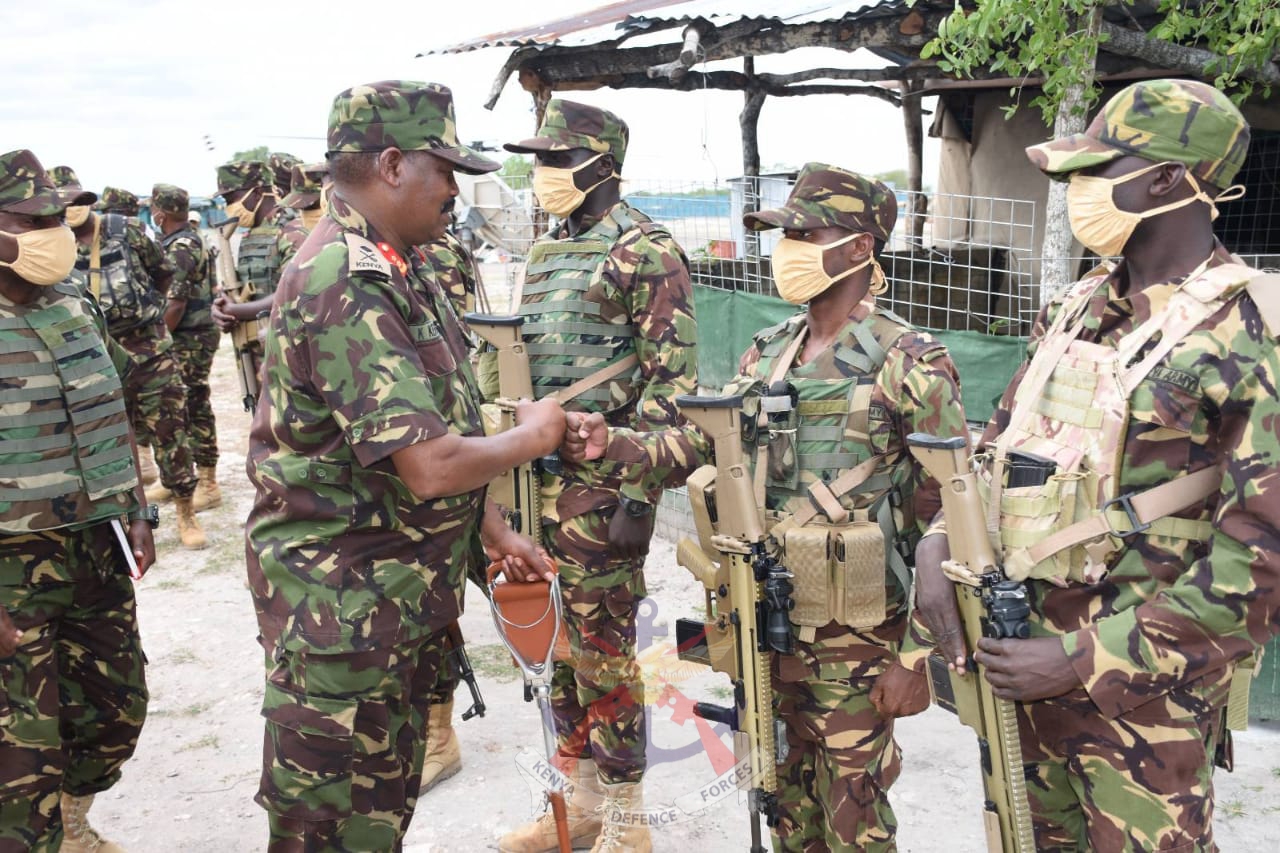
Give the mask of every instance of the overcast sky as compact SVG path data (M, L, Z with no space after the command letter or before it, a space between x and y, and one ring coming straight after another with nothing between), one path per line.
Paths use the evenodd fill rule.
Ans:
M509 54L509 47L415 59L418 53L486 33L603 5L606 0L566 0L540 5L514 0L333 2L130 0L47 0L33 3L5 0L0 15L6 50L0 60L0 149L32 148L46 166L71 165L89 190L115 184L146 195L154 182L176 183L199 195L212 192L215 167L236 152L262 144L314 161L322 158L327 114L334 94L354 84L392 78L438 81L454 89L460 137L495 144L532 135L532 101L513 78L492 112L482 108L496 73ZM742 173L738 118L743 96L736 92L668 93L603 89L566 96L614 110L630 124L633 133L624 176L641 180L724 180ZM907 166L900 112L880 100L859 96L770 98L760 117L761 164L796 167L809 160L822 160L871 174ZM758 71L783 71L814 64L859 67L880 63L872 57L812 49L758 60ZM936 148L926 140L925 177L929 184L936 169Z

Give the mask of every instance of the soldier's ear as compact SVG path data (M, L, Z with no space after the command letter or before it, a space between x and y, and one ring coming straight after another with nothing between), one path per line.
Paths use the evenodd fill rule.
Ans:
M847 244L849 248L849 259L852 265L860 262L870 256L874 250L874 238L869 233L859 233Z
M1181 163L1170 162L1164 164L1158 169L1153 172L1154 176L1149 186L1150 196L1161 197L1167 195L1178 187L1185 184L1186 166Z
M380 179L392 187L398 188L403 179L406 160L404 153L400 149L393 147L389 147L378 153L377 160L377 173Z
M599 179L604 179L610 177L616 170L616 164L613 155L606 153L597 162L596 174Z

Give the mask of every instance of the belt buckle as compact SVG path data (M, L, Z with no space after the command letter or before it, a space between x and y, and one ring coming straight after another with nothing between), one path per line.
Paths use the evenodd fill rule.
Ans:
M1136 534L1144 532L1151 527L1151 522L1141 522L1133 505L1131 494L1124 494L1105 502L1102 508L1103 516L1109 526L1111 535L1123 539ZM1108 512L1116 503L1121 506L1132 528L1127 531L1118 531L1112 523Z

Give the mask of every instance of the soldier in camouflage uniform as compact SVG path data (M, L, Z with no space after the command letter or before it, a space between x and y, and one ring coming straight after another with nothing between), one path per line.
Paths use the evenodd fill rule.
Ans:
M910 576L905 556L940 505L937 488L905 449L910 432L966 436L956 370L942 343L875 304L885 285L877 257L896 220L896 198L884 184L838 167L807 163L783 208L746 214L743 222L752 230L785 229L773 255L774 279L783 298L808 307L805 312L756 334L725 394L744 394L747 412L760 412L762 393L785 386L797 400L776 431L768 417L748 447L784 564L796 558L806 534L817 530L820 553L827 554L830 531L851 522L874 522L852 530L879 539L872 561L845 571L845 588L862 590L833 611L827 574L795 578L795 655L774 655L773 680L778 716L786 723L789 756L779 768L777 848L786 851L896 850L896 821L886 793L900 772L900 752L893 738L893 717L924 709L927 690L908 697L886 690L886 680L905 671L896 661L906 633ZM603 419L592 416L561 454L604 458L648 470L663 486L679 485L712 452L705 436L693 428L648 435L614 429L605 434Z
M450 91L437 84L385 81L347 89L336 97L329 121L329 161L334 181L324 216L283 278L266 345L262 394L251 432L248 473L258 492L247 525L247 569L268 661L264 769L257 800L269 813L272 850L397 850L414 812L423 760L428 700L441 664L441 632L460 612L463 577L485 554L506 562L514 580L528 579L547 566L529 541L508 529L496 507L485 507L485 484L501 472L554 449L564 433L564 414L555 401L521 403L516 429L491 437L483 436L479 394L456 315L413 246L441 238L456 188L454 169L477 173L499 168L458 143Z
M174 272L163 317L174 342L172 351L178 364L185 387L191 451L197 469L198 483L193 496L193 507L197 512L221 505L221 495L216 476L218 453L215 418L210 401L209 377L220 336L211 314L214 278L209 256L198 232L188 221L189 195L184 189L168 184L155 184L151 197L151 216L161 236L160 244Z
M290 154L282 152L273 152L268 155L266 163L271 173L271 181L277 197L283 199L291 192L293 171L295 167L301 164L300 159Z
M278 204L271 170L262 161L236 161L217 168L217 191L224 199L228 216L239 219L240 227L248 229L239 245L236 262L236 273L240 286L251 289L252 297L243 302L233 302L225 292L215 298L212 309L214 320L222 331L229 333L240 323L252 321L270 313L274 293L281 274L308 235L289 209ZM260 374L260 347L251 347L258 365Z
M104 318L74 285L64 282L75 260L75 239L62 220L67 205L86 208L96 196L82 191L58 192L32 152L22 150L0 155L0 447L0 733L0 852L121 853L89 826L86 815L96 794L113 786L136 744L147 707L143 654L136 624L134 590L114 525L125 535L140 576L155 561L152 534L137 478L120 374L129 367L129 356L107 336Z
M663 429L678 423L673 397L696 390L696 336L691 285L685 255L667 230L619 198L619 183L629 135L627 125L610 111L553 98L536 137L504 147L537 156L532 185L541 205L561 222L530 250L519 309L530 354L535 395L543 398L583 381L591 387L568 394L569 410L603 413L611 424L645 430ZM635 656L637 606L646 593L642 570L661 490L641 488L619 465L558 466L552 461L542 474L542 519L548 548L558 564L572 660L556 662L552 683L552 703L560 760L587 788L639 804L645 763L645 717ZM500 840L500 849L513 853L556 848L554 825L549 812ZM599 815L574 808L570 815L573 840L605 844ZM647 844L647 828L631 828L637 850ZM613 375L601 381L601 370L615 368Z
M328 178L328 165L324 163L308 164L297 164L292 167L290 189L283 197L281 204L297 212L299 225L305 233L310 233L324 214L322 202L322 190Z
M974 657L998 696L1017 701L1037 850L1215 850L1211 830L1215 751L1225 763L1224 710L1234 667L1280 627L1280 502L1273 491L1280 455L1275 424L1280 421L1277 284L1235 260L1212 234L1216 206L1246 157L1250 130L1225 95L1202 82L1155 79L1133 85L1114 96L1084 133L1029 148L1030 160L1053 178L1068 180L1068 211L1076 237L1101 257L1120 255L1120 264L1098 269L1047 304L1034 326L1027 362L1007 389L982 440L991 458L991 503L998 505L1005 572L1027 581L1033 636L1026 640L981 640ZM937 567L947 554L944 536L929 536L918 553L922 608L929 623L945 633L956 625L952 596ZM1055 473L1041 484L1002 489L1002 471L1015 450L1046 458ZM947 657L960 657L962 648L944 642Z
M208 540L195 516L192 498L197 482L189 441L185 386L172 350L172 338L163 319L163 302L174 273L158 244L145 234L139 221L113 211L92 214L74 230L78 241L75 280L101 304L111 336L130 354L132 368L125 378L125 398L132 422L153 444L160 474L160 486L153 488L148 497L155 502L173 497L180 541L186 549L207 548ZM66 188L79 188L74 172L66 168L57 179Z

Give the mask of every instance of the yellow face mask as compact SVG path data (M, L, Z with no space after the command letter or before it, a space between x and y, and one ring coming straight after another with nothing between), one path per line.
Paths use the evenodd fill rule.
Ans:
M824 266L824 256L826 251L847 243L859 235L855 233L827 244L817 244L786 237L779 240L772 253L772 268L774 281L780 295L786 301L793 304L804 304L824 292L837 282L868 266L874 266L872 293L883 292L884 277L877 262L870 254L867 259L834 277L827 273Z
M584 190L577 188L574 175L602 157L602 152L573 168L543 166L539 164L533 170L532 189L540 204L548 213L562 219L575 211L584 201L588 193L612 178L618 177L616 172Z
M73 228L77 228L87 220L91 210L91 205L76 205L72 206L68 206L65 211L65 220L68 227Z
M7 266L27 282L41 286L50 286L61 282L70 274L76 259L76 239L69 226L59 226L20 233L1 231L14 239L18 246L18 255L12 263L0 262L0 266Z
M225 210L228 217L237 219L240 227L247 228L253 228L257 211L261 206L266 194L261 194L258 201L252 209L247 207L243 200L253 193L250 192L235 202L227 204Z
M301 222L304 228L309 232L313 230L321 218L324 214L324 209L320 206L310 209L306 209L298 211Z
M1139 213L1122 210L1115 205L1113 194L1114 187L1167 164L1157 163L1146 168L1114 178L1109 178L1072 174L1067 189L1068 215L1072 231L1082 244L1100 257L1114 257L1120 255L1138 225L1145 220L1199 201L1209 204L1212 221L1218 217L1216 202L1238 199L1244 194L1244 186L1236 185L1226 190L1215 198L1208 196L1191 173L1185 171L1185 178L1196 193L1191 197Z

